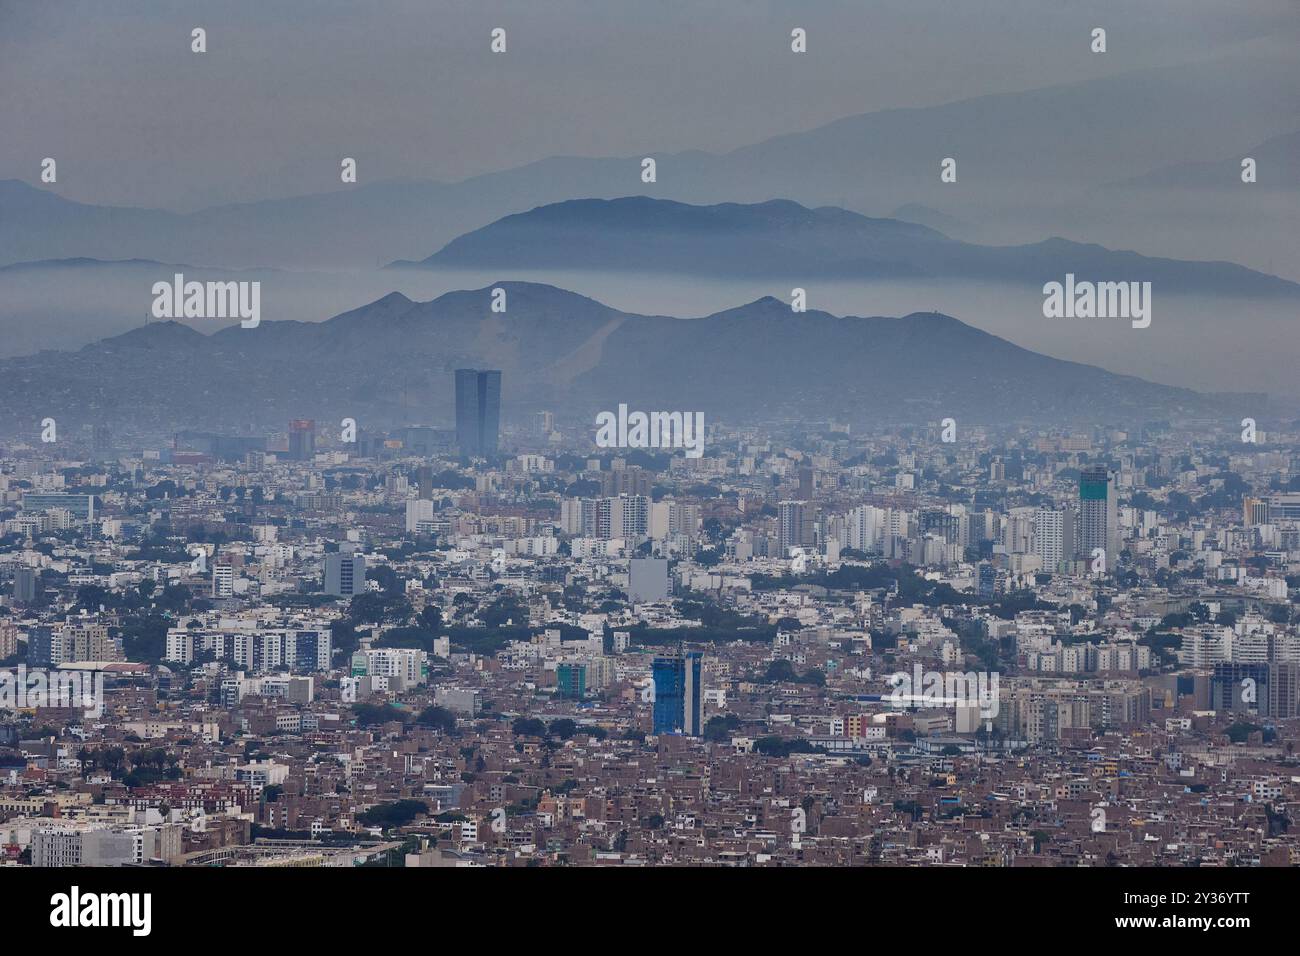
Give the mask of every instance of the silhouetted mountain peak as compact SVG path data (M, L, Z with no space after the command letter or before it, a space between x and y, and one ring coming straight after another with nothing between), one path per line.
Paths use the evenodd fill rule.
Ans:
M505 291L507 316L512 311L520 313L529 309L553 309L574 308L607 310L607 306L584 295L549 284L515 280L500 280L478 289L453 291L446 293L434 300L434 304L452 304L482 309L486 313L490 310L494 289L501 289Z
M458 238L417 265L430 268L515 269L698 275L793 280L795 285L826 278L993 280L1037 287L1070 273L1090 281L1151 281L1189 293L1300 297L1300 284L1228 263L1161 259L1057 237L1025 245L985 246L954 240L929 227L894 219L876 219L835 207L810 208L784 198L752 204L693 205L673 200L637 197L570 200L511 215Z
M788 303L769 295L729 310L694 319L628 314L577 294L541 283L504 281L480 289L451 292L423 304L396 293L322 323L265 320L252 330L232 324L207 336L177 321L155 322L80 350L74 363L57 351L0 361L0 419L26 420L38 412L78 422L86 407L111 408L118 421L157 426L218 427L231 420L274 423L294 417L356 418L378 423L450 420L454 369L468 366L501 369L503 407L552 408L581 414L625 402L642 407L700 409L713 419L752 421L769 416L867 421L930 421L939 410L961 409L969 421L1146 419L1153 415L1220 409L1221 400L1039 355L937 312L921 312L898 318L838 316L822 311L792 312ZM505 288L509 306L505 314L491 311L491 289Z
M174 320L161 320L149 322L140 327L83 347L82 352L106 349L130 348L139 349L166 349L182 347L195 347L202 344L207 337L200 332L181 322Z
M747 303L712 314L706 318L728 317L749 318L777 318L791 316L830 316L826 313L815 310L796 313L791 309L791 304L769 294Z

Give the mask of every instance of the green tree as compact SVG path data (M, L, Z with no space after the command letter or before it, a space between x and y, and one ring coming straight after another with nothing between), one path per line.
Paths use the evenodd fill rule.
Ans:
M429 727L451 735L456 729L457 724L455 715L451 711L436 705L425 708L415 720L418 725Z

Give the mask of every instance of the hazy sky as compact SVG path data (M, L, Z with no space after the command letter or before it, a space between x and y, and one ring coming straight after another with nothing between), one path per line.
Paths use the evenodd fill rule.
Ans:
M555 155L623 155L696 149L720 151L878 108L931 105L991 92L1020 90L1160 65L1300 49L1300 17L1295 0L985 0L728 0L224 0L216 4L165 0L0 0L0 177L36 182L43 156L59 160L59 194L84 201L189 209L216 203L339 189L339 158L356 156L363 182L399 177L458 179ZM1088 53L1087 36L1094 26L1107 27L1110 51L1104 56ZM190 53L190 30L197 25L208 29L208 53ZM790 29L807 29L809 53L790 54ZM490 29L508 30L508 53L489 53Z

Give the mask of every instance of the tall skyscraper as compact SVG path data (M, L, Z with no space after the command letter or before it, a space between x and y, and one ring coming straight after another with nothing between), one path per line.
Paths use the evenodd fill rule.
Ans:
M297 461L310 460L314 459L315 424L314 420L294 420L289 423L289 458Z
M1055 573L1064 559L1073 557L1075 545L1075 515L1072 507L1068 507L1064 510L1040 509L1036 511L1033 518L1033 536L1034 552L1040 557L1042 570Z
M458 369L455 373L456 438L461 454L467 457L491 457L497 453L500 419L501 372Z
M219 599L233 597L234 575L234 567L228 563L215 563L212 570L212 597Z
M1079 557L1089 561L1095 548L1105 549L1105 569L1110 572L1117 564L1120 547L1117 500L1115 483L1106 466L1084 468L1080 473Z
M651 665L655 689L655 698L653 714L653 733L658 734L680 733L689 736L699 736L702 729L702 655L699 651L656 657Z

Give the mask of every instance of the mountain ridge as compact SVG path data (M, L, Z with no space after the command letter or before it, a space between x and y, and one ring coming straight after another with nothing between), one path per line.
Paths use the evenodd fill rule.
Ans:
M811 207L831 204L867 213L917 202L987 229L991 212L1003 223L993 231L1017 241L1077 227L1080 210L1070 204L1096 186L1140 176L1176 160L1209 160L1220 156L1223 142L1259 143L1300 127L1300 104L1284 92L1294 69L1285 59L1252 57L1248 71L1227 62L1138 69L1121 75L1023 91L964 98L944 104L866 112L795 132L780 133L726 152L648 152L660 164L655 194L688 202L754 202L785 194ZM71 256L187 259L226 268L368 266L410 257L515 212L579 195L617 197L639 188L640 156L551 157L454 181L391 179L285 198L266 198L184 212L83 204L30 185L20 198L0 182L0 263ZM1103 228L1112 216L1125 213L1129 199L1123 196L1095 213L1087 228L1106 237L1130 233ZM962 181L980 184L974 191L938 182L938 160L956 153ZM1107 102L1106 135L1100 137L1088 122L1099 102ZM1162 122L1162 138L1145 135L1154 116ZM1140 245L1154 249L1147 229ZM1186 108L1190 90L1199 108Z
M752 204L730 203L699 205L641 195L611 199L589 198L562 201L505 217L457 238L424 260L392 262L390 268L612 271L746 277L891 279L912 278L997 280L1036 285L1061 280L1067 272L1092 281L1150 281L1178 291L1227 295L1300 297L1300 284L1228 262L1167 259L1054 236L1034 243L1006 246L974 244L950 238L934 228L894 219L870 217L836 207L808 207L787 198Z
M703 410L710 420L753 421L772 418L912 422L953 416L972 423L1009 421L1088 422L1142 421L1164 416L1237 414L1241 407L1259 408L1259 399L1205 395L1035 353L941 313L919 312L897 317L838 316L814 310L799 313L770 296L693 319L624 313L585 296L545 284L504 280L475 290L458 290L421 303L396 293L320 322L264 320L251 330L234 325L206 334L177 322L153 323L76 350L0 360L0 421L12 428L53 416L62 424L101 423L133 429L273 427L293 418L354 419L371 426L450 420L453 372L460 366L503 370L503 407L512 414L542 408L583 416L626 402L634 407ZM490 311L493 288L507 291L507 313Z

